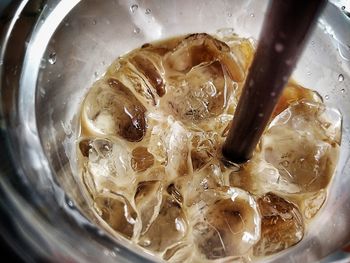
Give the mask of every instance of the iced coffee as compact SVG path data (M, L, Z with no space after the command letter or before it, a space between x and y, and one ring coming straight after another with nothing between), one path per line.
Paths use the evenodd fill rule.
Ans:
M276 253L295 245L302 240L305 230L322 207L327 197L327 189L335 170L339 152L341 129L341 116L338 111L325 105L318 94L290 80L250 161L240 165L228 162L223 159L221 148L229 130L248 70L254 54L254 41L234 35L213 36L202 33L178 37L144 45L115 60L101 79L95 82L82 102L80 124L81 130L77 145L82 185L87 199L101 225L113 235L120 236L167 261L174 262L226 262L237 261L248 262Z

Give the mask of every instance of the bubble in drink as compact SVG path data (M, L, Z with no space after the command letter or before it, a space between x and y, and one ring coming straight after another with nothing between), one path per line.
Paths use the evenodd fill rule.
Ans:
M338 111L323 104L322 99L316 92L305 88L290 80L276 106L269 125L249 162L239 165L228 162L222 159L221 148L230 128L246 74L255 53L253 40L240 38L230 29L218 31L218 38L202 33L179 37L153 43L147 43L114 61L100 80L95 82L83 101L81 111L81 133L77 143L77 153L81 175L81 184L93 211L101 225L114 235L120 235L160 258L170 262L251 262L273 254L296 244L307 234L307 227L321 210L327 196L327 188L334 172L338 157L341 138L341 116Z

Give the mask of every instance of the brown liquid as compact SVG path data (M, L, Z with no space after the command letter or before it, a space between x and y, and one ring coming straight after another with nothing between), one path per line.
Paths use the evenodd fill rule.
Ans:
M255 50L249 40L234 36L225 36L225 43L206 34L194 34L144 45L115 61L108 69L104 77L95 83L84 100L81 111L81 133L78 144L82 181L94 211L104 227L116 235L121 235L156 255L172 262L202 262L208 260L240 258L246 260L272 254L296 244L302 239L307 225L320 209L326 198L326 189L334 172L339 150L341 117L336 111L325 106L316 93L293 82L289 82L272 116L270 125L264 133L252 159L243 165L225 165L222 160L221 150L241 92L241 88Z

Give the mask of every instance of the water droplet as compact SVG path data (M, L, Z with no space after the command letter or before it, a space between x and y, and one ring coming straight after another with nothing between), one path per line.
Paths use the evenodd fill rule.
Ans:
M136 27L135 27L133 31L135 34L139 34L140 32L140 28Z
M347 7L343 6L342 5L341 10L345 10L345 8Z
M344 81L344 75L343 74L339 74L338 77L338 81L340 82Z
M97 78L99 76L98 72L94 72L94 76Z
M97 22L94 18L92 21L93 26L94 25L98 24L97 23Z
M230 13L227 13L228 18L229 17L232 17L232 13L228 12Z
M53 52L49 54L48 61L50 64L55 64L57 59L56 54L57 53Z
M145 14L151 14L151 9L147 8L145 11Z
M134 4L130 7L130 11L133 13L138 9L138 5Z
M67 203L70 208L73 208L74 207L74 203L70 200L69 199Z
M250 17L254 18L252 17L255 17L255 15L256 14L252 13L251 12Z
M343 89L345 88L341 89L341 93L345 93L345 89Z
M329 95L325 95L325 99L328 100L329 99Z
M68 196L65 196L65 202L70 208L74 208L74 203L71 199L70 200Z

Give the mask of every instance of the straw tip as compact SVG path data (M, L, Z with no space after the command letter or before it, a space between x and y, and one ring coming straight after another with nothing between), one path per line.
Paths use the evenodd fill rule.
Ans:
M223 159L222 157L223 163L227 166L231 166L232 162L234 164L241 164L247 162L250 158L252 156L247 156L246 154L237 152L233 149L228 149L225 147L222 148Z

